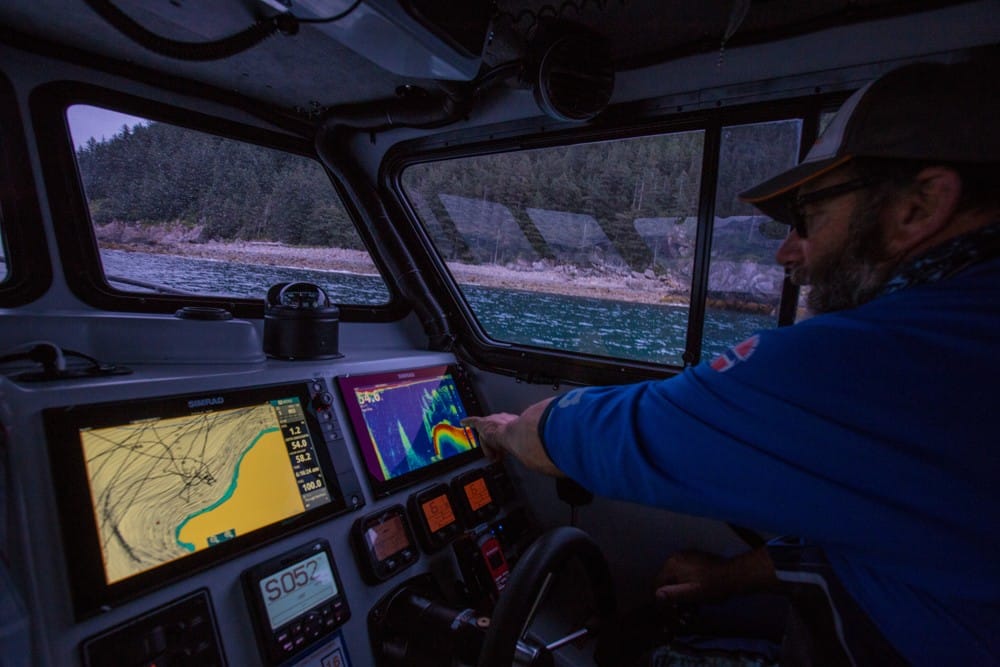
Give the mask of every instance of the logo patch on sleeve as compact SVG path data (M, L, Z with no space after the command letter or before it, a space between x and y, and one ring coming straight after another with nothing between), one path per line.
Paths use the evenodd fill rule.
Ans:
M737 364L750 358L757 348L760 338L755 334L744 341L732 347L728 350L718 356L710 362L710 367L714 370L720 372L726 372Z
M578 404L582 398L582 394L591 387L584 387L575 389L563 395L557 403L557 407L562 408L567 408Z

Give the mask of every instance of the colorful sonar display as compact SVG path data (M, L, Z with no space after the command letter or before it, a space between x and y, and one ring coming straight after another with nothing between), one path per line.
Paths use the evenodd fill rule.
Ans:
M439 366L377 375L340 377L338 380L365 463L369 478L377 495L386 495L397 488L424 478L443 467L458 465L479 454L478 445L471 431L462 427L460 422L466 415L478 413L478 404L456 366Z

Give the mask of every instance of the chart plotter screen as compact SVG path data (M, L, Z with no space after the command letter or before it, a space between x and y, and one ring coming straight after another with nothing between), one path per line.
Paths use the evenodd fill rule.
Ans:
M344 504L317 428L310 428L307 410L309 395L299 384L275 387L60 409L47 413L50 433L57 442L77 441L78 447L53 459L54 471L65 489L62 512L75 546L90 545L81 556L87 571L78 574L91 594L99 596L118 587L142 587L142 578L162 578L162 568L181 567L182 561L212 558L231 552L236 543L257 542L300 522L308 515L328 514Z
M376 496L384 496L402 487L429 477L445 469L459 466L482 454L472 431L461 426L461 419L470 414L480 414L479 404L458 366L450 365L363 376L345 376L337 378L365 464L367 474Z

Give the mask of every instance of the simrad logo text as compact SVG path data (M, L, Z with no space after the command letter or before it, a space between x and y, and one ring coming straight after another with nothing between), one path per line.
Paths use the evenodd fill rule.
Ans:
M219 396L215 397L189 400L187 404L189 408L196 408L223 404L225 400L224 397Z

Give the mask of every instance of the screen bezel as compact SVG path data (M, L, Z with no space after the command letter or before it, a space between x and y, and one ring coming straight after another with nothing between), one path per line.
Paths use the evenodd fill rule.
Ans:
M389 580L418 561L419 557L419 547L410 521L404 508L400 503L378 511L356 520L351 529L351 542L363 577L367 583L376 584ZM368 538L367 532L374 526L385 522L388 517L398 518L408 545L381 559L377 557L375 544ZM387 563L392 559L398 557L398 566L389 569ZM404 554L407 550L411 551L408 557Z
M306 382L298 382L109 402L56 407L43 410L49 457L64 545L73 547L64 549L76 619L84 618L179 580L218 562L225 560L347 510L347 505L337 479L338 470L332 465L323 431L311 405L311 396ZM108 584L100 542L100 530L93 510L94 504L80 433L80 428L103 428L150 418L166 419L258 404L292 396L299 399L331 501L275 523L264 526L207 549L203 549ZM191 408L187 402L208 399L214 403Z
M416 378L432 379L447 374L452 377L467 415L477 416L482 414L482 408L463 369L458 364L441 364L432 366L405 369L379 373L337 376L336 381L344 405L347 412L365 475L375 498L383 498L403 489L463 466L483 457L481 446L473 433L475 447L469 451L458 454L411 472L383 481L369 469L369 458L365 452L374 450L374 444L369 437L367 427L354 393L358 387Z

